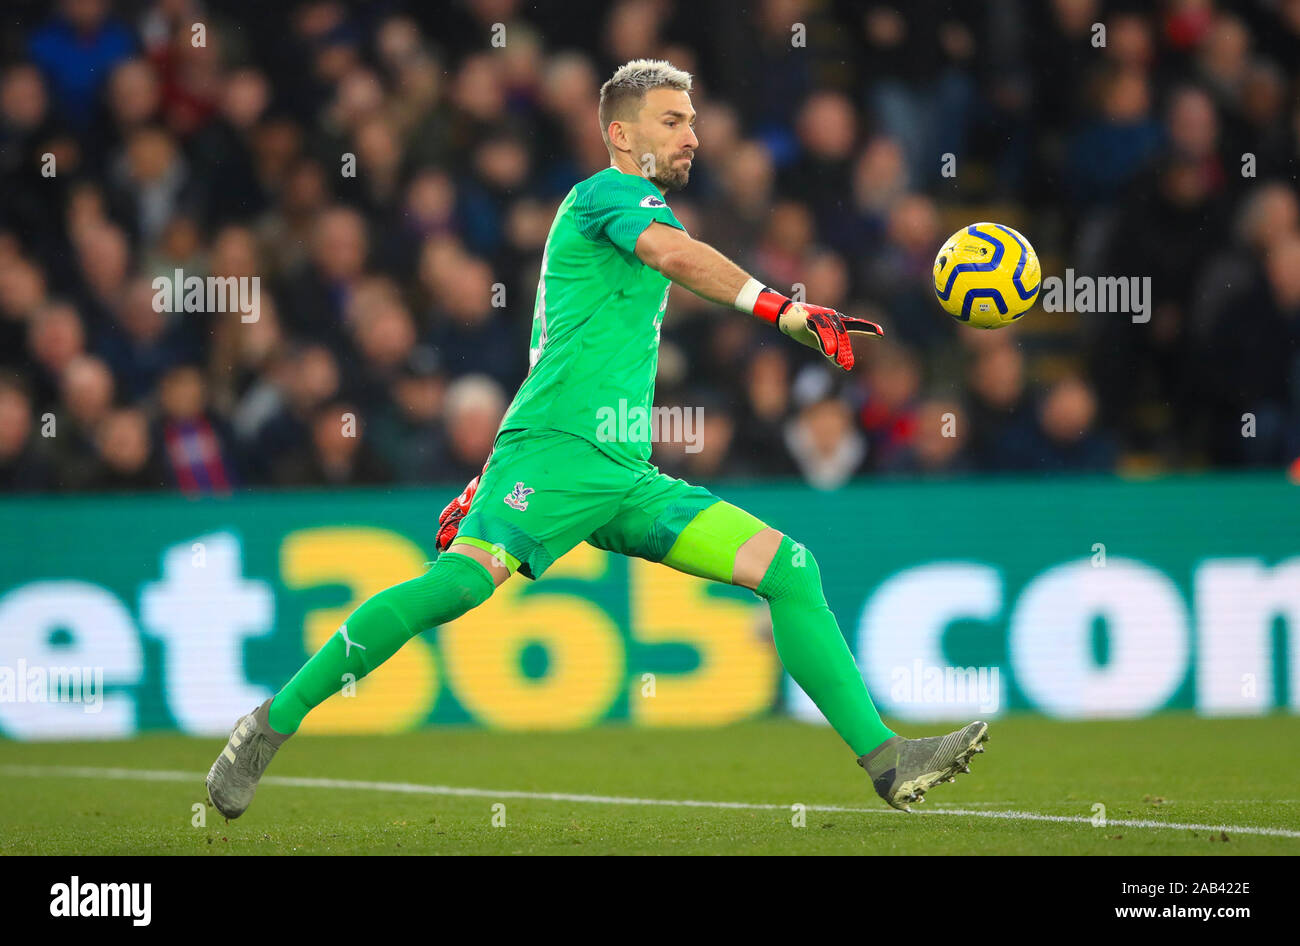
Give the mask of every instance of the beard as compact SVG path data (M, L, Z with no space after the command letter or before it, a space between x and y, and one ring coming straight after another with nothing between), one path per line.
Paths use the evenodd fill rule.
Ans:
M689 182L690 167L680 167L677 162L683 157L694 158L689 154L679 154L658 166L657 173L649 178L654 183L666 192L676 192L682 190Z

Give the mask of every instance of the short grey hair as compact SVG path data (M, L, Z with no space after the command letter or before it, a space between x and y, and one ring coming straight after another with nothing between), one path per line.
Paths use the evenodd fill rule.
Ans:
M614 120L627 120L641 106L648 91L658 88L667 88L688 92L692 90L692 75L664 60L638 59L627 62L616 70L614 74L600 89L599 116L601 131L607 146L612 146L607 132L609 125Z
M499 418L507 406L505 395L500 385L492 378L483 374L468 374L458 379L449 386L444 397L444 417L447 423L454 423L469 411L480 410L496 414Z

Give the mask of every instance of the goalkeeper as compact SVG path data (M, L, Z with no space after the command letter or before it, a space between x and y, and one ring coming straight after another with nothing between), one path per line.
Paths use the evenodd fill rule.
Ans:
M716 250L688 236L663 198L687 184L696 147L690 76L664 61L637 60L620 67L600 92L599 117L612 165L575 186L560 205L545 246L533 317L529 372L505 415L485 471L442 513L436 545L444 551L426 574L388 589L365 601L275 697L241 719L206 777L209 800L228 819L243 814L271 757L315 705L380 665L414 635L451 621L483 602L517 571L534 580L578 542L664 564L695 576L747 587L768 601L777 652L786 669L847 743L886 803L905 810L936 783L951 780L983 746L987 725L978 721L944 737L904 739L883 724L822 591L818 565L810 550L706 490L661 473L652 464L648 424L642 440L617 439L600 420L624 402L651 415L661 325L672 281L707 299L761 318L846 371L854 366L851 334L882 335L879 325L814 305L800 304L764 286Z

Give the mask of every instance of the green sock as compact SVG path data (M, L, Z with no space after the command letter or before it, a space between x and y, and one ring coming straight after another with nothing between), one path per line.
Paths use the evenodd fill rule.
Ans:
M882 721L836 621L825 600L818 566L810 551L785 536L756 592L769 601L776 650L787 671L818 707L835 730L860 757L895 735Z
M295 732L309 711L342 688L347 673L359 680L393 655L415 634L453 620L485 601L495 588L492 576L482 564L460 553L443 553L425 575L389 588L362 603L342 626L276 695L269 709L269 723L275 731L286 734Z

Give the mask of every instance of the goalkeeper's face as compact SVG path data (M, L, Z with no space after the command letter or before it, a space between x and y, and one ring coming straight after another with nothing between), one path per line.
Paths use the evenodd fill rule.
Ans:
M624 127L635 158L647 177L665 192L679 191L686 186L693 163L693 156L699 143L693 129L696 115L688 93L678 90L662 88L648 91L635 123L625 123Z

